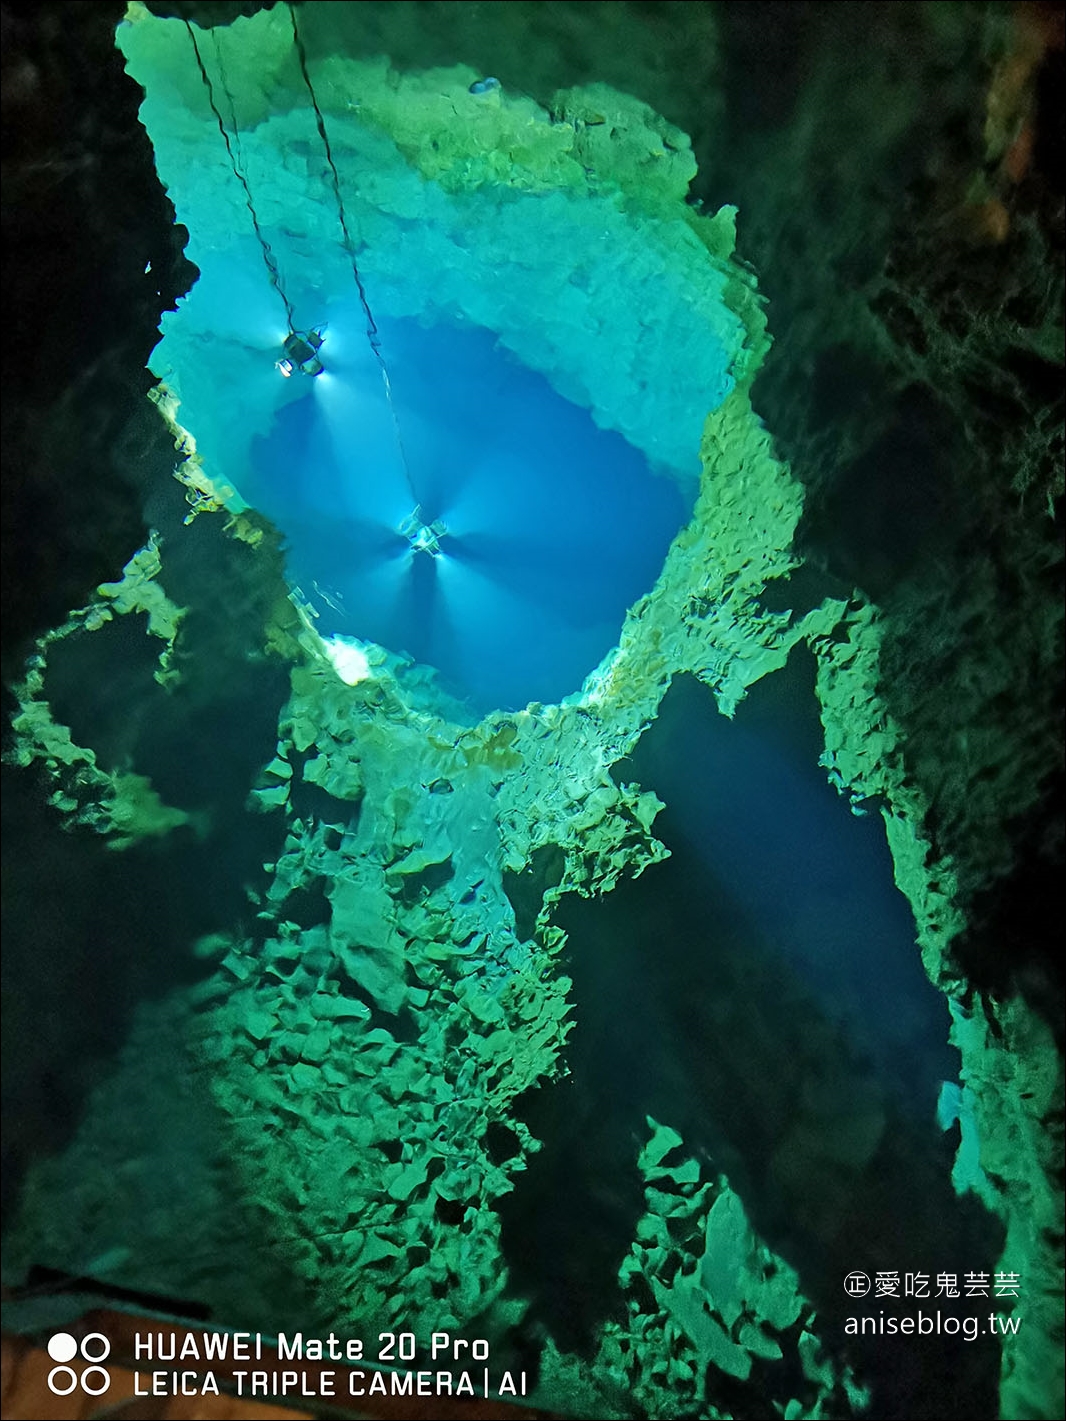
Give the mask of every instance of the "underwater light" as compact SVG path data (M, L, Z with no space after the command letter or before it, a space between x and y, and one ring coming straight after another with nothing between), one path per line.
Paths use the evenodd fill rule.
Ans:
M414 553L423 552L434 558L441 555L440 539L446 535L448 530L443 522L438 519L427 525L422 519L420 504L399 526L397 531L408 540Z
M350 687L371 678L373 674L370 661L363 644L354 638L337 634L323 639L324 649L339 678Z
M324 367L318 356L318 352L324 341L324 333L318 329L312 329L306 332L291 331L283 343L283 355L276 363L276 367L286 379L296 371L312 377L322 373Z

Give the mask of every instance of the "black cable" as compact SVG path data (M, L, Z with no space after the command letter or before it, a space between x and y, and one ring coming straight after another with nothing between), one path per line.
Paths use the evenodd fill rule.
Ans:
M290 0L288 4L294 40L301 71L315 115L318 131L322 141L331 177L345 249L350 259L353 275L366 321L366 331L369 343L380 368L405 478L413 498L418 502L393 401L391 382L381 347L379 332L373 316L355 255L355 246L349 230L338 174L324 120L309 74L306 51L298 29L295 7Z
M239 127L236 114L235 102L227 81L222 55L222 51L217 28L212 28L211 33L221 86L226 98L229 111L230 123L236 155L237 163L241 172L245 172L245 167Z
M277 262L271 247L261 229L249 186L237 163L223 119L216 104L212 85L203 61L202 55L190 22L184 20L192 44L203 83L207 92L209 103L225 145L233 172L244 190L247 207L260 245L271 282L285 308L289 334L295 331L295 317L292 305L284 291Z

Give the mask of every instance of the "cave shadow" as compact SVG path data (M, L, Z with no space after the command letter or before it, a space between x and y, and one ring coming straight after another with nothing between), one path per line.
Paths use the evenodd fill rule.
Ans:
M278 592L269 555L224 535L221 520L201 518L164 547L166 589L188 609L174 652L182 682L167 691L153 678L164 643L148 635L142 614L119 617L96 632L77 632L50 645L44 686L55 720L71 729L75 743L92 749L101 768L147 775L164 803L189 814L189 823L118 850L84 824L69 828L47 801L56 787L41 771L4 766L5 980L4 1103L10 1110L4 1142L3 1209L7 1219L32 1161L61 1152L78 1128L87 1096L105 1077L124 1041L136 1006L201 980L215 969L190 951L195 940L214 931L253 935L257 927L249 894L266 888L265 863L276 860L285 832L284 816L248 814L248 797L261 768L275 753L278 715L289 693L288 666L261 654L264 617ZM68 788L88 807L98 791L75 778ZM183 503L177 483L170 500Z
M84 1307L79 1298L137 1316L156 1312L191 1327L239 1329L271 1336L281 1330L325 1332L336 1319L338 1300L312 1287L299 1264L307 1246L294 1219L287 1229L263 1203L262 1146L283 1128L272 1111L249 1100L238 1121L215 1098L212 1073L200 1054L197 1024L185 1002L182 1014L171 1014L152 1036L150 1117L129 1120L129 1146L119 1162L114 1201L106 1214L89 1217L93 1257L65 1255L65 1244L41 1236L38 1256L29 1258L24 1282L7 1291L14 1312L35 1329L42 1311L54 1320L59 1297L72 1295L71 1308ZM120 1202L130 1189L140 1209L133 1213ZM77 1198L69 1198L70 1209L78 1214Z
M779 937L780 925L758 897L773 888L755 878L740 884L711 860L687 805L677 812L678 775L701 791L695 755L716 707L705 687L677 683L631 761L615 768L619 777L656 790L669 803L654 825L672 856L597 901L566 896L553 920L569 934L564 967L573 980L576 1025L567 1043L568 1078L526 1094L517 1111L545 1146L499 1208L511 1281L562 1348L589 1355L604 1319L627 1319L616 1275L645 1207L635 1157L648 1135L647 1115L682 1132L685 1152L700 1159L705 1179L723 1172L742 1198L756 1233L798 1269L802 1291L818 1308L820 1333L874 1391L871 1413L888 1417L964 1416L994 1409L1000 1359L993 1340L921 1339L890 1349L883 1338L844 1340L844 1318L861 1310L844 1293L843 1280L850 1271L993 1272L1003 1231L972 1196L957 1199L950 1180L957 1133L943 1134L936 1124L936 1081L928 1081L923 1114L918 1080L905 1062L855 1035L846 1007ZM785 719L796 750L815 741L803 708L805 668L798 661L793 675L779 677L764 707L768 723ZM950 1308L986 1316L990 1305L959 1299ZM870 1010L890 1016L893 1004L878 989ZM765 810L783 819L787 808L770 793ZM900 1299L896 1311L914 1312L914 1301Z

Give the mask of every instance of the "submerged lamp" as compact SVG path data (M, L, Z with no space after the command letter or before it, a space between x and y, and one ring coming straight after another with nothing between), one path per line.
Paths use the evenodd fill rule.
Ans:
M342 635L333 635L323 640L324 650L339 678L347 685L353 686L372 677L373 673L370 661L363 643L354 638Z
M448 531L444 523L439 519L427 524L423 521L420 504L399 526L397 531L408 541L414 553L422 552L432 557L440 556L441 552L440 540Z
M291 331L283 343L283 355L276 363L276 368L288 379L295 371L312 377L322 373L324 367L318 356L318 352L324 342L324 333L318 329L313 329L306 332Z

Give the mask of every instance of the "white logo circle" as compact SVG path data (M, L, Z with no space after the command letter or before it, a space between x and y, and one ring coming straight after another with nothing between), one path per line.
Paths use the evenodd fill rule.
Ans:
M60 1365L53 1368L49 1373L47 1381L50 1390L57 1396L68 1396L77 1388L79 1379L77 1373L70 1367L66 1365ZM65 1387L60 1386L57 1380L60 1376L69 1377L69 1385Z
M80 1352L83 1359L90 1362L98 1363L107 1359L110 1354L110 1340L102 1333L88 1333L81 1341ZM88 1345L92 1342L99 1342L101 1346L100 1350L94 1353Z
M60 1333L54 1335L48 1340L47 1351L49 1356L55 1363L69 1363L77 1354L77 1343L74 1337L67 1333Z
M82 1372L81 1379L82 1388L88 1395L96 1397L105 1394L109 1387L111 1379L109 1373L104 1367L93 1365L88 1367ZM99 1384L95 1387L89 1382L92 1377L99 1378Z

